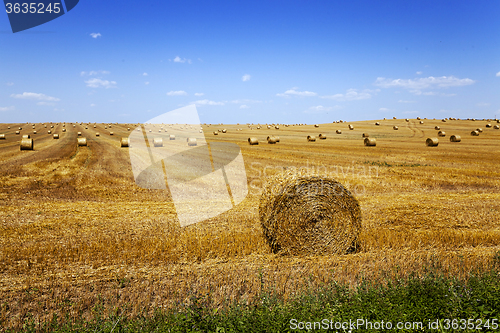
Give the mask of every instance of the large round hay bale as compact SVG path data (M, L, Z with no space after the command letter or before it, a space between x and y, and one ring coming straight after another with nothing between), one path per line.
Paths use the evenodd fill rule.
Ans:
M398 126L393 126L393 130L398 130L399 129Z
M487 128L491 128L493 126L489 123L487 124L486 125Z
M380 125L380 122L376 122L375 125L378 126Z
M342 132L339 128L339 130L336 130L336 134L342 134Z
M18 130L21 131L22 129L22 127L19 127Z
M48 130L48 133L49 135L53 133L52 132L51 130Z
M471 131L471 136L479 136L479 131L475 130L477 131Z
M421 120L420 122L419 120L419 124L423 124L425 123Z
M435 130L441 130L440 126L435 126Z
M154 138L153 142L153 146L156 147L163 147L163 142L162 138Z
M450 142L461 142L461 136L459 135L451 135L450 138Z
M187 141L188 146L197 146L197 142L196 138L188 138Z
M258 144L258 139L254 137L250 137L249 139L248 137L248 143L251 145L258 145L259 143Z
M33 150L34 148L34 144L33 139L29 138L22 138L21 142L20 143L20 150Z
M84 137L79 137L78 139L77 137L77 142L78 146L87 146L87 139Z
M0 140L5 140L6 138L5 134L0 134Z
M218 135L218 132L214 131L213 133L214 135Z
M109 136L110 134L111 136L115 134L113 132L109 132Z
M446 119L442 119L442 122L446 122Z
M315 124L314 127L318 128L319 126L319 124Z
M20 131L16 131L15 134L18 135L20 134Z
M348 125L349 130L353 130L354 129L353 125Z
M318 134L319 139L324 140L327 138L326 136L320 133L319 136Z
M369 134L368 133L364 133L363 132L362 137L365 138L369 137Z
M407 122L409 122L409 119L407 118L404 120Z
M96 132L95 136L96 134L96 137L98 137L100 136L100 133Z
M276 124L275 129L279 130L279 126L277 125Z
M494 125L494 129L500 129L500 126L498 125Z
M30 135L28 134L24 134L23 136L22 134L22 139L29 139L30 137Z
M477 128L476 131L481 132L479 133L483 132L483 129L482 128Z
M107 127L109 126L105 126L105 129L109 128Z
M127 137L123 137L125 138L121 138L120 143L121 147L130 147L130 139Z
M273 252L277 253L295 255L344 254L355 249L361 228L361 210L358 202L348 190L335 179L294 172L289 170L272 178L268 181L260 199L259 208L259 215L264 234Z
M223 129L222 132L223 133L227 133L227 129Z
M308 142L312 142L316 141L316 140L315 136L307 136L307 140Z
M438 134L438 136L443 137L446 135L445 131L439 131Z
M267 139L268 144L276 144L280 140L275 137L273 136L268 136Z
M66 132L66 129L64 128L63 127L62 132Z
M175 135L171 134L170 136L169 134L169 140L175 140Z
M77 132L77 136L81 136L83 134L81 132Z
M438 146L439 142L438 138L427 138L426 142L426 146L428 146L433 147Z
M394 120L398 119L396 118L398 117L393 117Z
M8 129L11 129L10 125L9 127L8 125Z
M416 117L417 120L421 120L421 118L420 117Z
M59 139L59 134L53 134L53 139Z
M376 146L376 139L374 138L370 138L368 137L364 139L364 145L367 146Z

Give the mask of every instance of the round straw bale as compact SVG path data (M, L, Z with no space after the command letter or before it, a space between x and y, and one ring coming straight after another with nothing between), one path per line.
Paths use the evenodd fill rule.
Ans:
M342 134L342 132L339 128L339 130L336 130L336 134Z
M446 119L442 119L442 122L446 122Z
M427 138L426 143L427 146L433 147L438 146L439 143L438 138Z
M479 133L483 132L482 128L477 128L476 131L481 132Z
M435 126L435 130L440 130L441 129L440 126Z
M354 129L353 125L348 125L349 130L353 130Z
M342 184L331 178L315 176L304 172L300 173L289 170L270 179L266 185L259 202L259 215L264 234L273 252L282 254L297 255L342 254L348 253L355 248L361 228L361 210L358 202L353 196Z
M279 130L279 126L277 125L276 124L275 129Z
M74 129L76 126L77 125L73 125ZM46 126L45 127L46 129Z
M187 141L188 146L197 146L197 142L196 138L188 138Z
M319 124L315 124L314 127L318 128L319 126Z
M223 128L222 133L226 133L227 131L228 130L224 129Z
M491 128L493 126L489 123L487 124L486 125L487 128Z
M369 134L368 133L364 133L363 132L362 137L365 138L369 137Z
M96 128L96 125L94 125L93 128Z
M422 121L420 121L419 124L424 124L424 122Z
M20 134L20 131L16 131L15 134L18 135Z
M154 138L153 143L154 147L163 147L163 142L162 138Z
M171 134L169 137L170 140L175 140L175 135Z
M394 120L398 118L394 117L393 117Z
M409 122L409 119L407 118L404 120L407 122Z
M471 131L471 136L479 136L479 131Z
M307 140L308 142L312 142L316 141L316 140L315 136L307 136Z
M398 126L393 126L393 130L398 130Z
M272 127L269 125L268 124L267 129L270 129Z
M59 139L59 134L53 134L53 139Z
M97 136L95 137L97 137L101 136L100 135L99 131L98 133L97 131L95 135Z
M367 146L376 146L376 139L374 138L370 138L368 137L364 139L364 145Z
M109 128L107 127L109 126L105 126L105 129Z
M439 131L438 134L438 136L443 137L447 134L443 131Z
M5 140L6 138L5 134L0 134L0 140Z
M77 136L81 136L83 134L81 132L77 132Z
M78 139L77 137L77 142L78 146L87 146L87 139L84 137L79 137Z
M29 139L30 137L30 135L29 134L26 134L22 135L22 138L25 139Z
M276 138L277 137L271 136L269 137L268 135L267 142L270 144L276 144L278 142L280 141Z
M421 120L421 118L420 117L416 117L417 120Z
M500 126L498 125L494 125L494 129L500 129Z
M218 132L214 131L213 133L214 135L218 135Z
M150 128L149 130L150 134L152 131Z
M376 122L375 125L378 126L380 125L380 122Z
M127 131L130 131L130 128L127 128Z
M258 145L259 143L258 144L258 139L254 137L250 137L249 139L248 137L248 143L251 145Z
M18 130L21 131L22 129L22 127L19 127Z
M127 137L122 137L120 141L121 147L130 147L130 139Z
M460 142L461 140L461 136L459 135L451 135L450 138L450 142Z
M109 132L109 135L112 135L110 136L114 135L114 132Z
M8 125L8 129L11 129L10 125L9 127Z
M63 127L62 132L66 132L66 129L64 128Z
M325 140L327 137L324 135L320 133L319 136L318 134L319 139Z
M20 143L20 150L33 150L34 148L34 144L33 139L29 138L22 138L21 142Z

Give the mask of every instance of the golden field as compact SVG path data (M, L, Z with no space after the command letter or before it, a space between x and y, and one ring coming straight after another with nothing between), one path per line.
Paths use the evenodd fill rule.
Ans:
M56 314L61 318L92 317L95 306L102 303L108 313L119 307L126 317L151 312L156 308L169 308L186 302L192 294L209 295L214 307L222 307L235 301L252 303L262 290L274 290L286 300L305 288L312 288L326 282L339 281L354 287L363 279L401 278L411 273L424 274L429 265L439 265L446 274L462 277L476 270L491 268L494 254L500 250L500 130L486 127L487 121L423 119L424 125L415 119L391 119L301 126L256 129L257 125L203 125L207 142L222 141L237 143L242 151L248 179L249 193L244 201L231 210L207 221L180 228L168 191L142 189L135 184L128 149L120 147L120 138L128 136L127 124L87 126L66 124L64 133L62 123L34 124L37 134L33 134L32 124L0 124L0 134L6 134L6 140L0 140L0 320L5 326L19 328L27 317L42 322ZM344 184L358 199L362 212L362 228L357 252L345 255L304 257L273 255L263 235L258 214L259 196L268 176L290 166L303 167L322 175L332 177ZM23 134L30 134L35 143L35 151L19 151L19 142ZM436 125L446 132L436 147L426 147L425 142L428 137L437 137ZM378 139L375 147L363 146L362 132ZM88 147L77 147L77 131L88 140ZM328 139L307 143L306 136L324 134ZM279 135L281 142L271 145L265 141L268 135ZM61 139L55 140L47 132L51 125ZM252 146L246 141L250 137L257 137L260 145ZM454 134L462 136L462 142L450 142L449 137ZM469 135L476 127L484 130L478 137ZM224 128L228 131L215 136L211 132ZM334 134L340 128L343 134ZM14 133L21 127L20 135Z

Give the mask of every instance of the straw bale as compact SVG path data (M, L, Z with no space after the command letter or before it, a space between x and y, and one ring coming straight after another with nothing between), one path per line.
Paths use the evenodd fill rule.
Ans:
M163 147L163 139L161 138L154 138L153 143L154 147Z
M439 142L438 138L427 138L426 143L427 146L433 147L438 146Z
M459 135L451 135L450 138L450 142L460 142L461 140L461 136Z
M370 138L368 137L364 139L364 145L367 146L376 146L376 139L374 138Z
M258 144L258 139L254 137L250 137L249 139L248 137L248 143L251 145L258 145L259 143Z
M77 142L78 146L87 146L87 139L84 137L79 137L78 139L77 137Z
M20 143L20 150L33 150L34 148L34 144L33 139L29 138L22 138L21 142Z
M308 142L312 142L316 141L316 140L315 136L307 136L307 140Z

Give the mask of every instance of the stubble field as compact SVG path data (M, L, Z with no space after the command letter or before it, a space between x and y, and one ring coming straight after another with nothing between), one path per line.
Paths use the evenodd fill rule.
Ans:
M211 306L221 308L236 301L250 305L263 290L272 290L286 300L305 288L314 288L326 282L337 281L355 287L362 279L383 280L425 273L429 266L436 265L446 274L465 278L470 272L492 268L494 255L500 250L500 130L486 127L487 121L425 119L423 125L417 120L392 119L300 126L280 126L279 130L243 125L203 125L207 142L222 141L237 143L242 151L248 179L249 193L244 201L231 210L207 221L180 228L169 191L143 189L135 184L127 148L120 148L120 138L130 135L126 124L113 124L111 129L102 124L91 125L66 123L64 133L62 123L34 124L38 134L33 134L32 124L0 124L0 133L6 133L6 140L0 140L0 319L3 327L20 328L27 319L43 322L52 319L55 313L61 320L92 317L97 306L109 313L117 311L128 317L151 312L158 308L171 308L187 302L192 295L210 295ZM268 176L290 166L303 167L312 172L337 179L355 195L361 205L363 226L357 252L345 255L305 257L273 255L263 235L258 214L259 196ZM31 134L35 142L35 151L19 151L19 144L22 134ZM446 132L436 147L426 147L425 140L429 137L437 137L436 125ZM362 133L367 133L378 140L376 147L364 147ZM77 132L88 138L88 147L76 147ZM328 139L307 143L306 136L324 134ZM267 135L279 135L280 143L266 144ZM55 140L47 132L51 125L61 139ZM259 145L249 146L247 137L258 137ZM461 143L450 142L449 137L454 134L462 136ZM484 130L478 137L469 135L476 127ZM212 132L226 127L227 132L214 136ZM23 128L18 136L14 133L19 127ZM340 128L343 134L334 134Z

